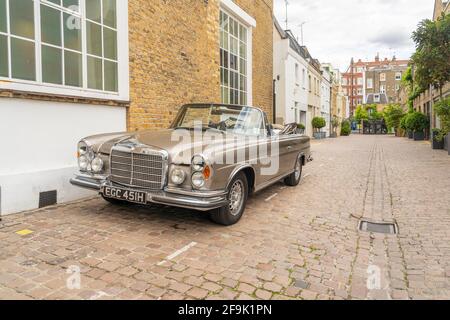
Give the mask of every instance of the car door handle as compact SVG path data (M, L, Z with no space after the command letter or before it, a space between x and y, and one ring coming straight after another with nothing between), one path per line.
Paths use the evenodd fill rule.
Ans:
M292 146L288 146L287 149L288 150L292 150L294 148Z

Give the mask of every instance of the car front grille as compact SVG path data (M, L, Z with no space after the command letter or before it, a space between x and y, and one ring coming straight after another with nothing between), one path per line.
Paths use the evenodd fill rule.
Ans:
M126 152L113 149L111 153L111 174L110 179L112 182L127 186L134 187L156 190L160 190L164 187L165 179L165 173L166 161L163 155L156 152L151 154L143 154L130 152Z

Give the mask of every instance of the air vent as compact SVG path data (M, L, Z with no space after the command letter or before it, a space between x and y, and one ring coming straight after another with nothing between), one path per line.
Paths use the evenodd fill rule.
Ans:
M57 204L57 191L55 190L51 190L53 191L41 192L39 195L39 208L43 208L49 206L51 206Z
M398 228L396 224L394 223L376 223L368 221L361 221L359 225L359 230L367 232L370 232L384 234L389 234L393 235L398 233Z

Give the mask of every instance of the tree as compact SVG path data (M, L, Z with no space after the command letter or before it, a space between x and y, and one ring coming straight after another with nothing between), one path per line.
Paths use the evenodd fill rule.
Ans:
M431 85L439 90L440 99L443 100L442 88L450 79L450 14L444 14L436 21L432 21L428 19L422 21L419 25L417 29L413 34L412 38L416 44L416 51L412 58L414 66L414 80L417 90L412 90L416 93L426 89Z
M399 127L400 129L400 123L405 114L401 106L396 104L389 104L383 111L383 116L385 120L386 124L388 128L394 128L394 129L397 134Z
M368 114L366 108L365 108L361 105L359 105L356 110L355 113L355 120L360 124L362 120L367 120L369 119Z
M326 125L326 120L324 118L320 117L314 117L312 121L312 125L314 129L318 129L318 132L320 132L322 128L324 128Z

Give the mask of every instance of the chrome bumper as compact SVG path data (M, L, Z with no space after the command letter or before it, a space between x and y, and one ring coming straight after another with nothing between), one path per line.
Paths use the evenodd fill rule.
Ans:
M225 191L214 192L194 191L187 191L170 188L166 188L162 191L156 192L147 192L147 204L153 203L202 211L206 211L222 207L228 205L227 195ZM72 185L83 188L98 191L101 195L105 186L117 187L123 189L128 189L130 188L114 185L112 184L105 179L87 176L76 176L69 181ZM135 191L142 191L144 190L136 188Z

